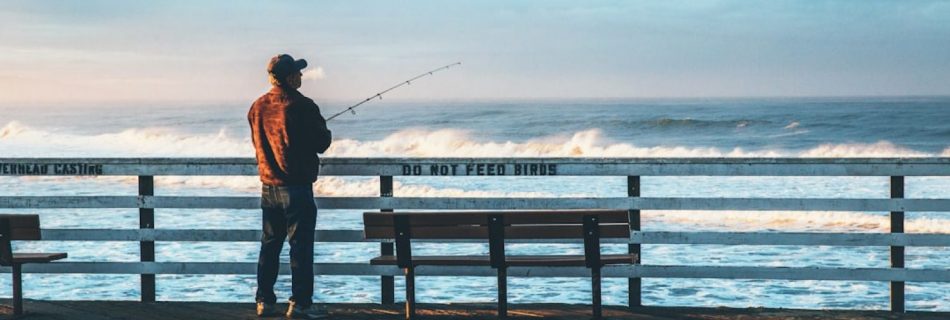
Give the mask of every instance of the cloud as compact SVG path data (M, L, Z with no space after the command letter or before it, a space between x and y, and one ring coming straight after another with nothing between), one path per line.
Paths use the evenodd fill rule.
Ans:
M322 66L319 66L308 70L304 70L302 78L304 80L320 80L324 79L326 75Z

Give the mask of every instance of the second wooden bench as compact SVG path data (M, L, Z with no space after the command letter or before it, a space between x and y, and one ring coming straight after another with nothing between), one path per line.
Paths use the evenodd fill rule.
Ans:
M609 264L635 264L638 259L637 254L623 254L601 255L600 250L600 240L604 238L620 238L629 239L630 234L628 212L624 210L551 210L547 211L501 211L459 212L455 211L421 212L364 212L365 238L383 241L395 240L396 254L379 256L369 261L374 265L396 265L404 270L406 282L406 316L409 320L415 315L414 268L423 265L446 266L489 266L497 270L498 286L498 315L503 318L507 316L507 268L511 266L528 267L552 267L583 266L591 269L593 310L594 319L601 317L601 266ZM584 255L505 255L505 239L584 239ZM489 255L464 255L414 256L411 251L411 239L485 239L489 245Z

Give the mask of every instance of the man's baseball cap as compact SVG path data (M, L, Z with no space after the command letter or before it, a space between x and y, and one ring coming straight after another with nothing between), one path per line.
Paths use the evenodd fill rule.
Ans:
M307 62L303 59L296 60L291 56L287 54L280 54L273 57L270 61L267 68L268 73L269 73L280 79L295 73L307 67Z

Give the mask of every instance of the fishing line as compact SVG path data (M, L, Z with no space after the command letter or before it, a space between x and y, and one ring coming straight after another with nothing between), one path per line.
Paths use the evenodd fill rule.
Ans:
M448 69L457 65L461 65L461 62L456 62L421 74L417 76L407 80L401 82L389 88L367 98L362 101L343 110L327 118L326 121L329 121L347 112L350 112L355 115L355 108L376 98L382 99L382 95L387 93L391 91L404 85L409 85L411 82L424 77L432 75L437 72Z

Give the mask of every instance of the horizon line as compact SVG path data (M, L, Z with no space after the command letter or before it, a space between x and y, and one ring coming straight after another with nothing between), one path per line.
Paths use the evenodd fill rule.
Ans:
M433 98L429 99L389 97L382 100L401 103L426 102L517 102L540 101L548 102L557 101L686 101L713 100L779 100L866 99L950 99L950 94L912 94L910 95L787 95L735 96L649 96L579 97L507 97L485 98ZM215 103L250 103L254 99L189 99L185 100L161 99L140 100L136 99L101 100L77 100L71 103L62 101L0 101L0 108L9 107L18 104L29 106L45 106L50 105L91 107L95 104L102 106L114 106L120 104L158 104L164 106L168 104L197 105L203 105ZM321 100L325 102L339 103L358 102L363 99L351 99L328 98L322 99L318 96L309 96L315 100Z

